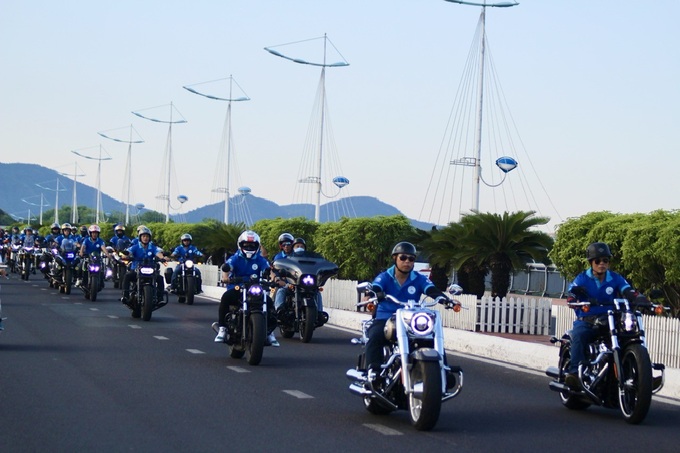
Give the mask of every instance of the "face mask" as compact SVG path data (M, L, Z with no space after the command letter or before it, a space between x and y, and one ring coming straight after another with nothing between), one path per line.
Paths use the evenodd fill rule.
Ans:
M296 254L300 254L304 252L305 250L304 248L300 247L296 248L294 250L295 255Z

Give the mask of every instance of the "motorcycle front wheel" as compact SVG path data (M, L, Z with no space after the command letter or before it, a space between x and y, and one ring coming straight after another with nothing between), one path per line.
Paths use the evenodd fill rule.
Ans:
M262 313L250 313L248 331L246 335L246 344L247 360L250 365L258 365L262 358L266 336L267 336L265 319Z
M619 393L619 402L620 408L626 422L633 424L639 424L646 416L650 406L652 395L652 370L651 361L647 349L642 345L638 343L636 344L631 344L622 351L621 366L621 374L620 378L623 386L623 391Z
M187 276L186 278L184 292L185 290L185 301L187 305L192 305L194 301L195 289L196 285L196 281L194 276Z
M94 302L97 298L99 280L97 276L93 275L90 276L89 287L89 299Z
M68 295L70 295L72 286L72 278L73 278L71 269L67 268L64 271L63 275L64 289L64 293Z
M145 285L142 289L141 296L142 296L139 302L142 308L142 318L144 321L148 321L151 319L153 308L153 294L154 288L150 285Z
M441 370L438 362L430 361L417 361L409 372L410 373L411 385L414 391L410 393L408 402L410 419L412 424L417 430L426 431L432 429L438 421L441 408L442 398L442 385Z
M303 343L307 343L311 341L316 326L317 314L317 310L316 306L306 306L305 309L305 319L301 322L300 327L300 338Z

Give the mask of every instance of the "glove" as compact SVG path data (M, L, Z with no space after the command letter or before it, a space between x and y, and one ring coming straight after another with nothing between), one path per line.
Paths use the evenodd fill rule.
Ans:
M457 303L450 299L444 296L439 296L435 301L445 306L446 309L453 309L457 304Z
M631 303L635 301L639 294L639 293L631 288L627 289L623 293L624 298L631 302Z

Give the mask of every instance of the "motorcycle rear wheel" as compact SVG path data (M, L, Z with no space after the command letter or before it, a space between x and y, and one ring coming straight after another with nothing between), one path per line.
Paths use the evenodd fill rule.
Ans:
M411 384L414 388L418 386L422 386L422 397L418 398L412 393L409 394L408 403L411 423L417 430L424 431L430 430L434 427L438 420L441 408L442 398L442 385L441 370L438 362L430 361L416 361L409 373L410 373Z
M306 306L305 309L305 318L300 324L300 338L303 343L307 343L311 341L316 326L317 314L317 310L316 306Z
M619 402L620 408L626 422L632 424L637 424L643 421L647 414L650 406L652 395L652 372L651 361L647 350L640 344L631 344L622 351L621 364L622 375L620 378L623 384L623 392L619 392Z
M589 407L592 404L585 400L568 392L560 392L559 394L562 404L569 409L574 410L583 410ZM559 361L560 365L560 375L565 377L570 366L570 347L560 347L560 357Z

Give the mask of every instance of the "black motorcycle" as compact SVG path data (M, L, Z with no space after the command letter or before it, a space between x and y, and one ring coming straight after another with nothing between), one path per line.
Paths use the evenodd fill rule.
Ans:
M83 292L84 292L85 298L91 301L96 301L98 292L102 290L104 286L105 274L105 266L100 252L98 251L92 253L84 259L83 274L82 283L80 287Z
M268 331L267 324L268 313L267 308L267 302L269 290L272 284L264 278L257 275L245 278L231 277L231 283L236 283L235 289L241 292L242 298L241 306L235 311L231 310L227 313L224 322L227 327L228 335L227 343L230 348L230 357L235 358L242 358L245 354L249 365L258 365L261 361ZM214 322L211 326L216 333L219 329L218 323Z
M160 262L166 262L154 256L139 263L135 270L136 276L136 281L131 282L128 305L132 312L131 315L134 318L141 318L145 321L149 321L152 316L152 312L164 306L168 303L168 298L162 283L162 277L160 277Z
M296 332L299 332L301 341L306 343L311 341L315 328L322 326L328 321L328 314L324 312L318 312L316 302L324 285L328 279L338 273L338 268L336 264L319 257L301 257L291 256L284 259L274 261L273 266L279 276L286 281L288 286L278 289L282 291L288 290L284 305L277 310L277 321L283 338L292 338Z
M192 259L182 259L179 264L180 268L176 283L176 287L171 288L171 292L178 295L178 302L192 305L194 301L194 296L198 294L201 286L200 277L197 271L196 262ZM165 275L166 284L171 284L173 271L172 269L167 269Z
M597 332L597 339L587 347L587 364L580 364L578 371L579 388L571 387L565 383L565 378L570 366L571 348L571 331L567 331L560 339L552 336L551 343L560 343L558 367L548 367L546 374L554 380L549 384L550 389L558 392L563 406L573 410L583 410L594 404L608 408L620 409L627 423L637 424L643 421L649 410L652 396L663 388L665 365L658 363L652 363L646 345L642 312L664 313L665 307L650 303L645 297L639 297L635 300L615 299L612 307L605 314L593 316L591 320ZM590 306L594 306L597 302L591 301L569 303L570 308L579 308L586 313ZM576 295L581 292L577 288Z

